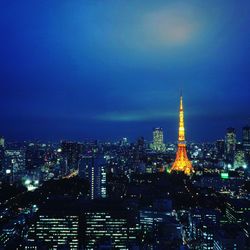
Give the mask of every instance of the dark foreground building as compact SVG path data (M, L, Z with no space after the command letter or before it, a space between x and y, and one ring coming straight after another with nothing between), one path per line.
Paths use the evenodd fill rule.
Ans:
M136 235L139 227L136 214L125 209L122 205L110 200L88 201L81 201L73 199L51 199L42 207L36 220L29 229L27 237L27 240L24 245L24 249L131 249L136 243Z

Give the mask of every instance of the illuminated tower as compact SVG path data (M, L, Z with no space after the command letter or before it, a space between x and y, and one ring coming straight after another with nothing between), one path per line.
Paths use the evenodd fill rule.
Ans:
M174 171L180 171L186 173L184 174L190 175L193 171L192 163L189 161L186 150L185 134L184 121L184 116L183 105L182 96L181 94L180 101L179 121L179 126L178 145L178 150L177 150L175 162L173 164L171 168L171 172Z

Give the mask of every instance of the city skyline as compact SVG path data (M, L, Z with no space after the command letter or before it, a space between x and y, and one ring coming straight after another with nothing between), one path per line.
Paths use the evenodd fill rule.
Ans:
M191 1L187 3L180 1L157 1L145 3L145 1L108 1L107 3L87 1L64 1L53 1L48 9L47 4L31 3L27 0L13 4L6 1L1 3L1 20L4 25L1 29L2 44L0 64L1 85L0 92L1 118L0 133L10 140L22 140L37 139L55 141L63 139L82 140L88 139L115 140L125 136L132 141L141 135L150 140L153 127L163 127L165 134L165 141L176 141L176 124L178 120L177 108L179 92L182 87L185 96L187 136L190 141L213 141L223 137L227 127L234 127L241 137L241 128L249 123L249 84L250 80L248 46L250 38L248 30L250 3L243 0L240 5L231 1L223 1L219 4Z
M0 250L50 249L89 250L115 249L121 250L250 250L250 70L250 14L250 1L156 0L152 1L138 0L62 0L47 1L21 0L1 0L0 5L0 228Z

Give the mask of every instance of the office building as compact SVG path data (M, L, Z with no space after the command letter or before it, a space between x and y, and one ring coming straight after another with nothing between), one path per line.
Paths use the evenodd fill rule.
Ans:
M203 247L207 249L212 249L211 247L213 246L213 242L211 241L213 237L213 228L214 228L219 225L220 213L218 210L201 208L191 209L189 216L189 220L190 226L189 225L190 230L190 234L193 239L198 240L203 240L205 245L207 245Z
M164 145L164 140L163 129L161 128L155 128L153 131L153 144L152 142L151 147L154 151L161 152L165 152L166 148L165 143Z
M103 157L104 156L99 156L93 159L92 164L88 166L88 171L90 186L90 195L91 199L92 199L106 198L106 180L105 161Z
M244 128L243 126L242 133L242 140L243 148L246 152L250 152L250 126L245 126Z
M245 199L231 199L227 202L226 203L226 216L229 223L241 224L244 223L245 216L244 216L246 212L250 211L250 201Z
M245 126L244 128L243 126L242 133L242 140L243 148L245 155L246 164L249 165L250 165L250 126Z
M80 212L79 205L76 201L76 206L72 205L74 200L60 199L58 200L52 200L47 202L40 208L38 217L34 223L30 227L28 231L26 246L26 250L30 246L39 248L44 249L79 249L79 242Z
M94 165L94 156L90 155L82 155L80 156L79 165L79 176L82 178L90 180L89 179L90 175L89 176L90 170Z
M79 175L80 177L88 180L90 185L90 198L93 199L106 198L106 167L105 169L106 162L103 156L101 155L96 156L90 155L83 155L80 157L79 166Z
M6 174L7 178L10 178L9 182L12 183L18 180L23 176L21 175L19 176L18 174L25 170L25 150L20 150L5 150L4 155L4 159L3 170Z
M243 149L243 145L241 143L237 143L236 146L234 159L234 163L233 165L234 169L239 168L239 167L246 168L246 164L245 153Z
M77 142L63 141L62 143L61 141L61 146L62 154L67 160L67 164L69 169L74 169L78 168L78 167L80 156L83 152L83 144Z
M225 250L229 249L236 250L247 250L246 238L242 229L236 225L224 225L223 227L216 231L214 238L214 245L213 249L216 250Z
M225 147L226 159L229 161L227 162L233 163L234 159L234 157L236 146L236 134L235 129L230 127L230 128L227 129L225 140Z
M85 235L87 239L86 245L86 249L93 249L99 245L97 244L102 244L101 240L107 237L111 240L111 246L114 245L116 249L126 249L126 243L128 236L127 226L127 222L125 218L116 218L112 216L107 212L88 212L85 214L86 218L86 233Z
M5 146L5 141L4 137L0 136L0 148L4 148Z
M225 141L223 140L217 140L216 143L216 151L218 159L222 159L224 158L225 148Z
M104 203L94 206L89 210L85 212L85 223L86 227L85 232L85 249L130 249L131 246L136 243L136 236L139 229L139 224L137 223L135 215L133 215L126 210L109 201L109 203L104 204Z
M214 248L214 236L215 226L210 224L203 224L202 226L201 224L200 230L201 240L200 249L205 250L213 250Z
M46 147L43 145L31 143L27 146L25 154L26 160L26 168L29 170L33 170L44 165L45 161Z

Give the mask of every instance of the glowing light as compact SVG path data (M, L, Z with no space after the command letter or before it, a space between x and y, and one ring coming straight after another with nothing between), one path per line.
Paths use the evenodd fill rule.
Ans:
M11 172L11 170L10 169L6 169L6 174L10 174Z
M194 39L195 35L199 29L198 23L192 17L183 11L180 11L180 8L176 8L173 6L168 6L168 8L164 8L156 11L152 11L147 15L145 17L145 38L150 37L154 37L154 46L175 46L179 44L184 44Z
M228 179L229 178L229 174L227 173L221 173L221 178L224 179Z
M246 163L245 165L244 163L243 168L246 169L247 167Z
M28 191L33 191L38 188L32 185L28 185L27 188Z
M26 179L24 183L26 187L27 186L31 184L31 180L30 179Z
M194 172L192 165L193 164L189 161L186 150L185 137L184 118L183 101L181 95L180 102L179 122L179 126L178 145L178 150L177 150L175 162L174 162L170 171L179 171L183 172L188 175L189 175L193 172Z

